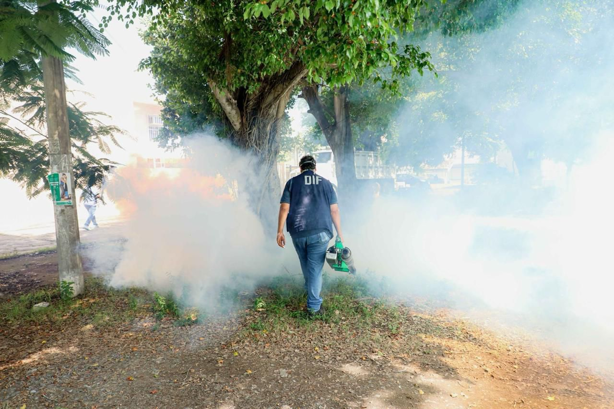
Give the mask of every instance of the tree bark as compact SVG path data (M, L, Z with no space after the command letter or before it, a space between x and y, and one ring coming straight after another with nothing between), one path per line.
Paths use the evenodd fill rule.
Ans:
M280 126L288 103L293 91L308 71L301 63L295 63L286 71L278 75L265 79L257 92L248 95L245 89L238 89L233 92L222 89L210 80L209 84L233 131L230 136L231 141L241 149L250 152L254 155L253 171L260 178L259 186L249 186L249 197L251 205L262 221L266 230L271 233L276 229L277 217L276 210L281 193L281 187L277 167L277 158L280 150L279 137Z
M354 143L350 121L350 107L348 99L349 88L344 86L336 89L333 97L334 103L334 110L330 114L321 100L316 86L307 86L303 87L301 96L307 101L310 109L310 113L314 116L320 127L334 155L335 161L335 171L340 195L351 201L356 190L357 181L354 158ZM332 117L333 123L327 118Z
M80 241L76 204L75 190L67 109L66 91L62 61L54 57L42 57L42 64L47 123L47 127L51 173L65 173L70 177L71 194L73 205L54 205L56 236L59 276L60 281L71 282L74 296L81 294L84 289L84 283L82 263L78 252Z
M356 188L356 176L355 165L354 144L350 121L350 110L348 98L349 89L344 86L336 90L334 96L335 129L328 141L335 157L336 170L336 174L339 186L342 186L341 190L351 194Z

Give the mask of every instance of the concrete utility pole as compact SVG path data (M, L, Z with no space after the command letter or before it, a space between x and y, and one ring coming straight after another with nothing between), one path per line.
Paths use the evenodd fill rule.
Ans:
M78 251L80 243L79 227L76 208L75 188L72 162L71 145L67 112L66 88L64 78L63 64L61 60L54 57L47 56L42 58L43 79L46 108L48 142L49 144L50 172L68 175L71 191L72 205L59 205L54 202L55 221L59 276L60 281L72 282L74 296L81 294L84 289L83 267Z

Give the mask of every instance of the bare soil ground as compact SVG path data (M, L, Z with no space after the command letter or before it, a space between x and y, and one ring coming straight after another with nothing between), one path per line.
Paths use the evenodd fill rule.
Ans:
M6 408L280 408L507 408L614 408L614 384L539 346L494 334L442 311L392 305L350 293L342 285L328 290L329 315L324 319L309 320L301 310L300 300L281 290L263 288L256 294L240 298L243 306L234 313L205 318L190 326L178 318L156 317L154 299L143 290L110 291L90 278L87 295L75 301L62 303L52 291L32 293L56 282L55 254L50 253L0 260L0 293L0 400ZM47 311L31 312L31 304L48 296L52 304Z
M22 256L10 257L0 261L0 299L30 292L40 288L43 288L55 285L58 279L57 264L57 256L54 250L49 252L35 253Z

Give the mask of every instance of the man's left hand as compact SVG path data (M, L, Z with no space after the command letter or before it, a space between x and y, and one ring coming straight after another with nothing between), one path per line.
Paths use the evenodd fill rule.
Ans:
M278 246L284 248L286 243L285 238L285 236L283 232L279 232L281 233L277 233L277 242Z

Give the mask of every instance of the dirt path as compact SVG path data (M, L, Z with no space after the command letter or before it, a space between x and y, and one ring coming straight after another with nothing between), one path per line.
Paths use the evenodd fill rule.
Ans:
M43 326L24 331L3 330L0 351L0 398L12 407L109 407L179 407L208 408L221 407L258 408L286 406L297 408L470 408L521 407L534 408L611 408L614 402L605 397L609 390L602 380L577 370L559 357L551 356L544 360L535 358L513 346L502 349L500 343L485 342L485 333L476 338L470 329L460 339L432 338L424 335L445 322L417 316L411 318L416 331L415 339L390 339L392 348L381 350L367 344L358 345L349 333L347 340L334 335L328 325L322 324L308 331L289 331L276 334L244 330L254 313L245 317L213 322L187 328L177 328L168 323L153 331L153 321L140 321L131 326L97 329L88 324L72 331L58 332Z
M437 311L428 313L405 307L396 307L392 310L365 303L356 303L371 320L341 316L337 320L306 322L299 318L246 308L231 316L212 318L193 326L179 327L170 320L156 321L146 299L135 309L136 318L115 322L105 315L83 316L78 310L102 302L99 295L90 295L66 310L60 321L39 320L1 325L0 330L0 399L7 407L48 408L278 408L496 408L503 407L550 408L614 408L613 385L557 355L523 345ZM42 285L55 278L54 254L43 254L0 261L0 283L10 276L23 283L34 277ZM117 299L117 311L128 310L128 299Z

